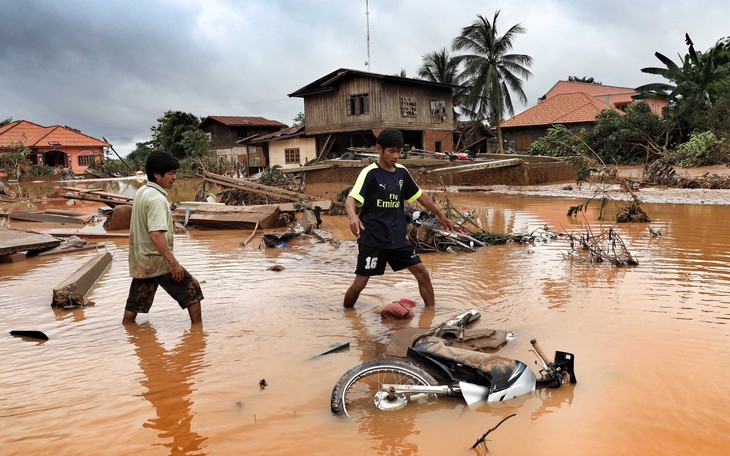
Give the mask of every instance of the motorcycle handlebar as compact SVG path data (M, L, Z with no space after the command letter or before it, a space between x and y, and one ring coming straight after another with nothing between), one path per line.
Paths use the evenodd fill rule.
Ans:
M549 365L553 363L552 362L545 354L539 345L536 339L532 339L530 342L538 356L542 359L545 365Z

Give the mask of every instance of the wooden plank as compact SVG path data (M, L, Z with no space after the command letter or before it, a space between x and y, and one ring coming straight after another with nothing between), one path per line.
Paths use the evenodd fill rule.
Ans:
M31 251L49 249L59 245L61 241L48 234L31 231L0 227L0 255L6 255L24 251Z
M281 212L277 205L237 206L216 205L191 209L188 215L188 222L194 226L205 229L252 229L256 226L266 229L276 227L285 226L285 222L280 218ZM186 208L177 208L173 213L173 220L180 222L185 220Z
M72 308L84 306L88 304L85 297L96 282L112 262L112 253L106 252L93 257L57 286L53 290L52 307Z
M15 220L50 223L82 225L84 224L84 220L77 218L63 215L47 214L42 212L24 211L14 211L9 214L9 218Z
M0 257L0 263L15 263L23 261L27 260L26 259L26 253L12 253L14 254L2 255Z
M212 182L225 187L230 187L253 192L264 194L294 201L304 201L319 200L320 198L302 193L291 191L277 187L268 186L248 181L245 181L211 173L204 173L205 180Z
M128 238L130 234L126 233L119 233L97 232L77 230L52 229L44 231L43 233L57 237L66 237L77 236L81 238Z
M82 246L77 247L61 248L60 246L37 254L37 256L47 256L59 254L71 253L75 252L88 250L105 247L107 243L101 242L95 242L91 243L88 243Z
M514 158L512 159L497 160L480 163L474 163L466 165L449 166L425 171L424 174L447 174L469 172L513 166L517 166L524 162L523 160Z

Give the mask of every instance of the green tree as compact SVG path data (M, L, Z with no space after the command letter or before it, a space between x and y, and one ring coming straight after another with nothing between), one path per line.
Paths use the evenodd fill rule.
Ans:
M3 120L0 120L0 127L7 125L12 122L12 117L9 117Z
M305 116L303 112L299 112L293 119L293 124L296 125L304 125L305 123Z
M185 131L182 136L182 140L180 142L185 152L185 157L201 157L209 154L210 148L210 139L207 133L198 129Z
M159 148L170 153L179 158L185 158L186 154L186 150L182 143L184 132L196 129L202 119L194 114L177 111L168 110L163 116L157 119L158 125L151 127L152 135L152 143L154 147Z
M486 120L497 127L500 152L505 153L500 125L505 114L514 115L514 109L510 92L514 92L523 104L528 101L522 87L523 79L528 80L532 75L528 68L532 63L532 58L524 54L510 53L517 35L525 33L526 29L519 24L511 26L505 34L500 36L497 30L497 22L500 11L496 11L491 22L479 14L473 24L462 29L461 35L454 39L452 46L455 51L462 51L466 53L456 57L457 62L465 64L461 78L469 89L466 104L471 119Z
M460 85L460 75L459 64L456 58L449 53L445 47L440 50L432 52L423 56L423 63L418 72L418 77L424 80L451 85ZM466 91L460 88L454 91L453 103L455 107L464 112L464 101L466 97ZM455 121L458 120L458 113L454 111L453 116Z
M128 153L127 159L135 162L138 169L141 169L145 163L149 154L156 148L151 139L150 141L140 142L136 143L136 147L129 155Z
M598 115L594 127L581 131L581 138L606 164L639 164L656 157L662 153L662 144L666 145L670 141L671 123L658 117L646 103L632 103L627 107L625 115L621 115L618 111L606 109Z

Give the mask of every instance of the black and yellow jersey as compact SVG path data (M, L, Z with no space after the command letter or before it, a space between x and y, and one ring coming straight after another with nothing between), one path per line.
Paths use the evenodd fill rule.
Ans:
M362 170L357 179L349 196L356 200L356 206L361 208L359 216L365 229L360 232L359 243L384 248L402 248L410 245L406 235L406 221L404 211L404 202L414 202L422 195L422 191L404 166L397 164L394 172L390 172L373 163Z

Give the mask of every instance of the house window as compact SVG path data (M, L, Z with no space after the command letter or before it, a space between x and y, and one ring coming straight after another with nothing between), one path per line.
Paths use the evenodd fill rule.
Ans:
M446 103L442 100L431 100L430 105L431 113L431 117L432 123L442 123L446 122Z
M94 156L90 154L85 154L83 155L78 155L77 159L78 161L78 165L81 166L90 166L93 164L94 160Z
M369 94L358 94L356 95L351 95L347 102L347 115L356 115L367 114L369 111Z
M299 164L300 162L300 149L298 148L289 148L285 149L285 163L288 164Z
M409 118L417 118L417 103L415 97L400 97L401 109L401 116Z
M435 152L442 152L442 142L440 141L436 141L435 144Z

